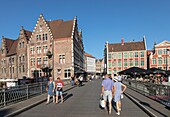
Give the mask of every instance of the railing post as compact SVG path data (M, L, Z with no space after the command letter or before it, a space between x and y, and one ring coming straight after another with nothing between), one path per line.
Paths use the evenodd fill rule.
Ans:
M27 84L26 87L27 99L29 98L29 88L28 90L29 86Z
M6 106L6 92L5 88L3 89L4 93L4 106Z
M41 95L43 92L43 86L41 81L40 86L41 90L40 88L41 91Z

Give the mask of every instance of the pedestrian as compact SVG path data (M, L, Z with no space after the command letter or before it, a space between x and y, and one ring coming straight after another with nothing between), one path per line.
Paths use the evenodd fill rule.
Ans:
M105 103L105 111L106 109L106 102L108 99L109 103L109 115L111 115L112 101L112 96L114 89L113 91L114 86L114 82L110 79L108 74L107 74L102 82L102 90L101 97L102 95Z
M58 98L60 95L61 99L61 103L63 103L63 88L64 84L62 80L61 81L60 77L57 78L56 87L56 105L58 102Z
M79 87L82 86L83 78L83 76L81 74L78 79L79 79Z
M114 77L113 81L114 80L115 81L114 84L114 100L116 103L116 105L117 115L120 115L121 107L121 96L126 89L126 85L122 84L118 77ZM122 89L123 86L123 91Z
M47 89L46 89L48 93L47 100L46 104L49 104L50 98L52 95L53 97L53 104L55 102L55 98L54 94L55 88L55 82L54 82L52 77L49 77L49 81L47 87Z
M75 77L73 75L71 78L71 85L74 86L75 82Z

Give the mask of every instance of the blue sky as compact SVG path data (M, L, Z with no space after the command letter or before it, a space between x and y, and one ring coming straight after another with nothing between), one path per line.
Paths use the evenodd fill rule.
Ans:
M0 0L0 37L4 36L10 38L15 39L18 37L20 28L22 25L26 29L32 31L41 12L47 20L54 20L58 19L69 20L74 18L76 15L78 19L78 27L83 30L83 39L85 51L91 54L97 58L103 58L103 53L104 45L107 40L110 43L117 43L121 42L121 39L124 38L126 42L133 41L142 41L143 36L146 35L147 49L152 49L154 41L155 39L157 43L159 43L165 40L170 40L170 0L30 0L26 1L22 0Z

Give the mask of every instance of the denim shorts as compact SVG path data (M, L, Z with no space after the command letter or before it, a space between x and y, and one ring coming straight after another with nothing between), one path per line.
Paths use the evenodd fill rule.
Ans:
M107 98L110 103L112 100L112 91L106 90L105 92L104 90L103 98L106 102L107 100Z
M57 91L56 89L56 95L62 95L62 91Z

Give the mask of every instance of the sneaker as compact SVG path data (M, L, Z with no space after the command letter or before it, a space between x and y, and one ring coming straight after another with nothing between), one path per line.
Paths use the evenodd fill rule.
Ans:
M120 115L120 112L115 113L118 115Z
M111 115L111 111L109 111L109 115Z

